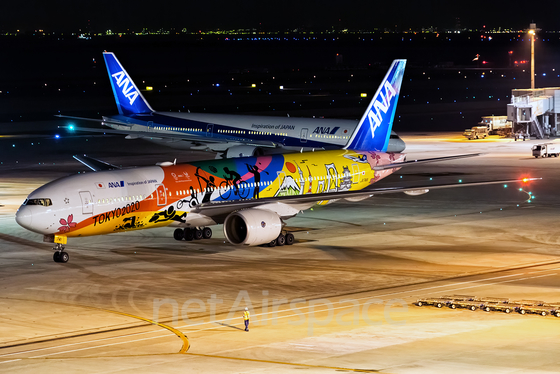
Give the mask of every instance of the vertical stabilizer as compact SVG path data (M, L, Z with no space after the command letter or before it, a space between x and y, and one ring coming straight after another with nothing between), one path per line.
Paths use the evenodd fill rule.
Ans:
M368 151L380 151L385 152L388 146L395 113L399 94L403 77L406 60L394 60L388 72L376 92L344 149Z
M112 52L104 52L103 54L107 68L111 84L119 113L122 115L141 114L145 114L154 112L126 71Z

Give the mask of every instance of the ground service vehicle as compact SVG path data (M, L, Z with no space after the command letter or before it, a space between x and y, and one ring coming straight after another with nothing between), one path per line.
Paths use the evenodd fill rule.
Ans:
M558 157L560 153L560 144L550 143L543 143L541 144L537 144L532 147L532 155L536 158L543 157L541 158L548 157Z
M470 129L466 129L464 133L463 134L466 138L470 140L475 139L482 139L487 137L488 135L488 128L485 126L475 126Z

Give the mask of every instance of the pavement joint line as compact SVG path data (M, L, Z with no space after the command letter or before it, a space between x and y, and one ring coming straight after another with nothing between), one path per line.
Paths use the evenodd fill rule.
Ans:
M358 369L338 367L327 366L317 365L298 363L293 363L278 361L266 360L246 358L237 357L233 357L214 355L203 354L191 353L186 353L187 355L196 356L215 358L230 360L235 360L256 362L277 364L280 365L297 366L314 368L318 368L338 370L343 370L355 372L364 372L377 373L381 372L380 370L370 369Z

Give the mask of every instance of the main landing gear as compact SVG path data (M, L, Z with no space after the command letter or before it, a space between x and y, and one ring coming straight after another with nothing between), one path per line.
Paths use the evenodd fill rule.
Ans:
M69 254L68 253L64 251L64 246L62 246L62 244L57 243L53 249L55 251L53 255L53 260L56 262L60 263L64 263L68 262L69 258Z
M295 239L294 235L291 233L281 233L278 237L267 244L265 244L265 246L272 247L278 246L291 245L294 243Z
M212 236L212 231L208 226L203 228L192 228L176 229L173 234L175 239L180 241L181 240L191 241L193 240L210 239Z

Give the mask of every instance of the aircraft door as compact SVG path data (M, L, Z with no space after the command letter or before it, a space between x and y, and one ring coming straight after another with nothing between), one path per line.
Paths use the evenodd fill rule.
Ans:
M352 183L354 184L358 183L359 179L360 172L359 170L359 166L356 164L352 164Z
M80 191L79 193L82 203L82 214L93 214L93 201L91 193L88 191Z
M307 128L302 128L301 133L300 139L301 143L305 143L307 142L308 130Z
M206 135L208 137L213 137L213 130L214 124L207 124L207 128Z
M147 131L149 132L153 132L153 121L149 121L147 125Z
M166 190L163 184L159 184L157 185L156 186L157 204L158 206L162 206L166 205L167 199Z

